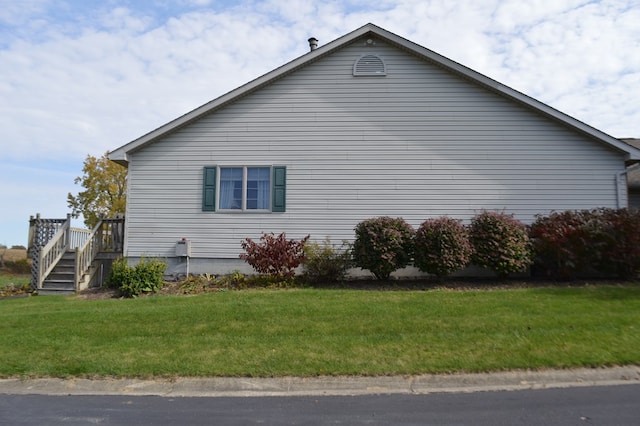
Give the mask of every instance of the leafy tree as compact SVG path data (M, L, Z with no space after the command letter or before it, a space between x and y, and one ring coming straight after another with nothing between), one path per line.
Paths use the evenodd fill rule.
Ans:
M126 180L127 168L109 160L107 151L100 159L88 154L84 162L83 177L75 177L74 184L80 183L85 189L74 196L69 192L67 200L68 205L72 210L72 216L76 218L83 214L85 225L91 229L99 222L101 216L110 217L125 212L126 196Z

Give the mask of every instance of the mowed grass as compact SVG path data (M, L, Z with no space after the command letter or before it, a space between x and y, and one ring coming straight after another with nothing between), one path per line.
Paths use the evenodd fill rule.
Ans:
M377 375L490 371L512 369L640 364L640 286L635 285L490 290L369 291L312 289L231 291L192 296L155 296L136 299L81 300L75 297L46 296L0 300L0 376L126 376L130 377L171 376L264 376Z

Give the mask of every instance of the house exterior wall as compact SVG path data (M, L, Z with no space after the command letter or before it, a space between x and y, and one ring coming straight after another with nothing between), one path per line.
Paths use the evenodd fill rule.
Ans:
M301 238L309 233L317 241L329 236L333 242L353 239L353 229L360 220L385 215L404 218L415 227L427 218L445 215L467 221L483 209L504 211L527 223L553 210L627 206L626 191L618 191L615 175L625 169L622 154L499 95L379 40L371 48L360 39L345 47L129 155L128 195L125 255L136 259L142 256L174 257L176 240L186 238L192 241L191 272L225 272L242 267L240 241L247 237L258 238L262 232L286 233L291 238ZM287 166L287 207L285 213L226 213L202 211L203 166ZM352 66L361 55L376 53L385 61L387 76L353 77ZM175 259L171 268L178 270L186 265Z

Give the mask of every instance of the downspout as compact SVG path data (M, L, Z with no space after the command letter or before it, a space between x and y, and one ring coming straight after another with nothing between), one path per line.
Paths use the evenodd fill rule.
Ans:
M626 169L622 171L615 174L616 199L616 207L619 209L628 207L628 192L625 197L622 191L627 189L626 176L628 170ZM622 199L626 199L626 203L623 207Z
M617 208L629 208L628 192L628 188L626 176L622 177L632 171L640 168L640 162L628 167L623 171L616 173L615 177L616 183L616 188ZM627 189L627 197L626 195L627 202L625 206L621 206L621 200L624 194L622 194L622 188Z

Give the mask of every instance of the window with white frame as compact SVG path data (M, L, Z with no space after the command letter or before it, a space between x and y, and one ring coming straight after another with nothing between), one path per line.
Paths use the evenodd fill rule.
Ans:
M281 212L285 211L286 168L282 166L212 166L204 168L203 197L203 211L264 211Z
M270 167L220 167L220 176L219 205L221 210L270 210L271 180L270 176L271 172Z

